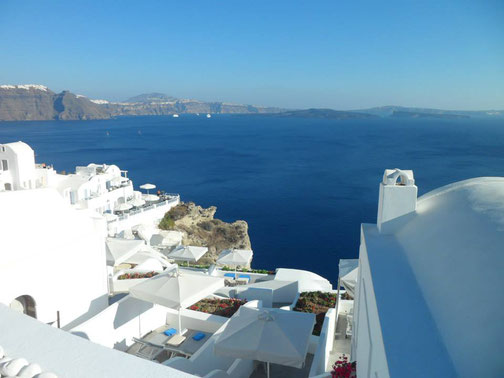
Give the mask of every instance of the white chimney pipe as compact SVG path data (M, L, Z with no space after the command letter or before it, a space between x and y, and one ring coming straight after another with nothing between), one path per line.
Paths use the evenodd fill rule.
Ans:
M377 221L377 225L380 232L382 231L382 225L387 222L416 210L417 195L418 189L415 183L413 171L409 170L401 170L397 168L393 170L389 169L385 170L382 182L380 183L378 212Z

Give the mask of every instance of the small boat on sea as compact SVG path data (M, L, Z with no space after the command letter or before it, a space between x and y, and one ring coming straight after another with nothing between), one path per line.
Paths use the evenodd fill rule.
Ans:
M207 118L211 118L211 114L207 114L206 116Z
M180 116L177 114L173 114L174 119L175 118L178 118Z

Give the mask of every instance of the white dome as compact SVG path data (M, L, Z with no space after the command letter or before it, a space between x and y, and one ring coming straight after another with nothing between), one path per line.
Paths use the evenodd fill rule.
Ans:
M407 259L427 305L457 372L462 375L492 376L497 370L504 371L504 361L501 357L504 332L504 278L504 178L488 178L467 180L443 187L418 198L416 212L405 216L396 224L396 231L392 233Z

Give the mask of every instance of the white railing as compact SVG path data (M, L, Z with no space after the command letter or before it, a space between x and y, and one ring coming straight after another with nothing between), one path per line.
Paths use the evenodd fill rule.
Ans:
M336 322L336 309L331 308L326 313L319 338L319 342L314 356L309 374L309 377L313 377L325 373L329 361L330 353L333 348L335 334Z
M152 210L163 207L171 205L180 201L180 197L177 193L177 195L173 195L168 199L161 202L141 207L140 207L118 216L118 219L108 221L109 225L114 223L120 221L126 220L133 216Z

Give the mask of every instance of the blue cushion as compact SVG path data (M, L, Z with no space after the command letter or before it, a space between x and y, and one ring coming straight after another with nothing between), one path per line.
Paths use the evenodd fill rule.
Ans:
M240 273L239 278L246 278L251 279L251 276L247 274L241 274Z
M198 341L202 339L206 336L204 333L200 332L196 333L192 338L196 341Z
M225 273L224 276L226 277L230 277L235 278L235 274L233 273Z
M164 331L164 335L171 336L177 333L176 329L175 328L171 328Z

